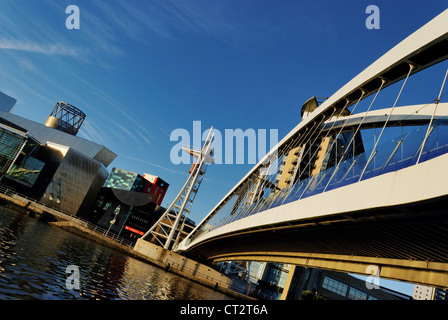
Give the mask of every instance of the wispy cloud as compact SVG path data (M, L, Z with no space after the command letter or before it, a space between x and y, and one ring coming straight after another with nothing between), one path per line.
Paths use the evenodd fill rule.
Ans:
M0 38L0 49L8 50L12 50L23 51L42 54L49 55L73 56L77 56L80 54L80 50L81 49L59 44L45 43L40 43L20 40Z
M253 14L254 20L246 13L254 11L241 4L236 11L231 4L218 1L214 2L206 1L187 1L167 0L155 2L134 0L135 1L95 1L91 2L99 9L101 20L94 17L88 18L98 27L106 30L112 26L118 32L114 34L105 33L108 40L114 40L118 39L118 34L122 34L136 42L151 45L153 39L158 38L176 42L181 41L186 32L211 37L228 45L246 50L256 45L265 45L268 38L274 39L277 35L274 26L261 23L262 19ZM262 37L256 36L262 33Z
M122 119L127 121L130 124L127 129L123 124L117 124L119 123L110 119L106 121L112 121L115 127L123 129L118 132L124 132L140 143L142 142L148 145L152 144L151 143L151 139L154 139L152 134L140 123L142 119L135 119L133 115L129 112L130 106L127 108L123 106L112 97L111 96L88 81L80 77L73 72L72 75L89 87L92 91L95 94L107 103L121 114ZM105 116L103 115L104 120L106 120Z
M105 120L108 122L110 128L114 128L109 132L114 135L123 142L128 143L132 140L135 142L135 145L139 145L140 149L144 150L144 146L142 146L142 140L130 129L125 125L122 124L117 121L110 119ZM149 140L145 143L149 144Z
M8 79L10 81L16 84L20 87L24 89L26 91L31 93L43 101L51 105L53 102L45 96L38 90L36 90L36 88L29 85L25 82L19 80L14 77L14 74L9 73L4 71L0 69L0 74L4 79Z
M107 68L112 68L116 65L113 61L126 55L126 47L123 42L124 39L147 45L155 44L155 38L173 41L181 41L185 33L204 35L233 46L244 49L252 47L256 44L263 45L269 37L273 38L274 32L273 27L260 24L261 19L257 19L256 14L246 15L248 7L240 4L236 9L231 5L224 2L167 0L161 1L91 1L79 5L81 13L81 29L76 31L68 31L64 26L65 4L57 1L43 0L48 16L32 15L32 10L27 10L18 3L0 4L0 19L2 26L0 33L0 49L21 51L49 55L72 57L81 61ZM19 21L27 21L27 28ZM52 20L46 17L58 17ZM263 34L262 38L255 35Z
M235 4L234 2L218 1L211 2L206 0L202 1L167 0L163 2L165 15L164 20L170 22L170 26L178 31L185 31L207 36L215 39L228 45L241 50L251 50L256 49L260 46L269 45L270 40L274 40L279 36L278 31L274 26L263 23L264 18L257 15L257 10L250 6L243 3Z
M183 176L188 176L188 173L185 172L172 169L156 164L149 162L148 161L135 158L124 155L120 155L120 154L117 156L121 157L134 161L140 162L148 165L156 167L169 172L176 174L185 175Z
M174 40L167 24L166 15L161 12L161 7L154 5L150 2L132 1L122 1L114 2L114 6L110 6L110 2L98 1L93 2L101 12L104 19L101 21L93 21L96 25L100 25L106 23L113 26L115 31L116 30L137 42L142 43L151 44L151 35ZM117 36L114 33L113 37Z
M105 137L109 135L105 135L97 126L93 125L92 124L89 120L90 119L86 119L83 124L78 134L81 137L98 143L105 146L109 146L110 144Z
M24 58L20 59L17 59L17 62L19 66L21 71L24 72L31 71L33 72L37 70L36 66L28 59Z

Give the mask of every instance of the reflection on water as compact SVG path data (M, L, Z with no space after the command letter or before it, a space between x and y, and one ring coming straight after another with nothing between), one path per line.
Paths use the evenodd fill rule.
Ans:
M128 299L137 300L146 299L169 300L196 300L207 299L212 300L231 299L225 295L132 258L119 253L113 250L46 224L22 214L0 206L0 299ZM75 265L79 267L80 275L80 290L71 290L66 287L66 280L71 274L66 272L66 268L70 265Z

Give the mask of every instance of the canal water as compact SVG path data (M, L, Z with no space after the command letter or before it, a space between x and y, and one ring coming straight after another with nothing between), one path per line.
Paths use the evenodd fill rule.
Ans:
M89 300L93 299L110 300L223 300L232 298L211 289L164 271L158 268L122 254L109 248L44 223L19 212L0 206L0 300L12 299L17 300L28 299L51 300Z

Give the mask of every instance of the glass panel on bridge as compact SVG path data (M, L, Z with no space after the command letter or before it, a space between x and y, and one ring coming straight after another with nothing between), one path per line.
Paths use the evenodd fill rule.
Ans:
M378 145L372 153L375 139L374 129L361 130L364 146L372 145L371 149L344 160L335 165L305 179L296 182L280 190L271 187L267 188L268 184L275 179L275 175L267 178L265 182L258 184L260 193L259 197L250 199L248 189L257 192L255 180L250 182L250 187L246 187L246 191L236 195L224 205L203 229L201 233L209 231L229 223L263 211L324 192L345 186L390 172L399 170L416 164L427 131L429 132L419 162L423 162L448 152L448 120L435 120L428 131L428 124L417 126L397 126L385 128L382 139L388 141Z

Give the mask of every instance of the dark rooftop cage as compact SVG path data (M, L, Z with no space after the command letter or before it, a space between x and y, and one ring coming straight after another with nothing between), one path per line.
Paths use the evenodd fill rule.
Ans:
M45 125L56 129L76 136L78 131L86 117L86 116L82 111L75 107L65 102L59 101L54 108L52 112L45 122Z

